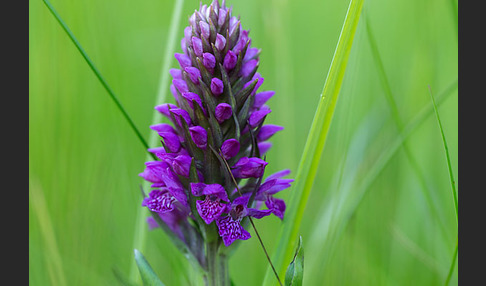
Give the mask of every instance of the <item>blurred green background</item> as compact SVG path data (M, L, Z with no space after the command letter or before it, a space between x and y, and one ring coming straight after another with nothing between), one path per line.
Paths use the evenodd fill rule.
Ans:
M446 0L366 0L354 42L329 136L304 216L301 231L305 250L304 285L444 285L451 263L457 237L457 226L445 153L438 125L432 109L428 85L437 99L457 185L458 181L457 2ZM139 189L142 180L137 174L144 170L145 150L82 57L41 0L29 0L29 279L31 285L119 285L115 273L128 278L134 262L136 219L142 199ZM243 28L251 30L252 46L262 48L259 72L266 78L261 90L275 90L276 94L268 103L273 110L265 122L284 126L285 130L271 138L274 146L267 155L267 174L288 167L295 176L304 145L340 33L349 1L245 0L228 2L241 17ZM165 0L133 1L96 0L72 1L51 0L54 6L113 89L145 137L149 138L152 119L174 1ZM166 285L195 285L199 282L190 265L160 230L146 232L142 252ZM268 264L256 237L240 244L230 261L230 273L235 285L260 285ZM281 221L273 216L255 222L270 254L274 249ZM199 1L185 0L177 36L176 52L180 52L179 42L190 14L199 7ZM457 262L450 284L457 285ZM293 188L278 194L285 199ZM171 67L177 64L171 57Z

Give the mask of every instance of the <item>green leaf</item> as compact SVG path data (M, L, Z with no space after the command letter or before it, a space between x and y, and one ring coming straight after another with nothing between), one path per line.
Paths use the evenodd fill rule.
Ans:
M449 173L451 187L456 217L456 221L458 224L458 206L457 193L455 184L455 180L453 174L452 166L450 158L449 151L446 138L444 132L440 118L437 106L430 87L429 85L429 93L433 104L436 117L442 139L446 157ZM450 268L446 280L445 285L448 285L453 273L457 257L458 251L458 238L456 238L456 248L455 248Z
M301 286L303 283L304 254L304 250L302 244L302 238L300 235L299 241L294 257L292 261L289 265L285 277L285 286Z
M140 272L141 277L143 282L143 285L148 286L164 286L164 285L157 276L141 252L140 252L136 249L134 249L135 259Z
M328 73L312 124L298 168L294 186L289 199L289 204L281 231L279 235L276 251L272 259L275 263L279 275L283 275L285 268L284 261L288 261L292 254L288 244L298 238L297 237L302 220L304 210L311 191L327 136L331 123L344 76L356 29L358 25L364 0L351 0L348 9L335 52ZM270 285L273 280L273 270L268 266L263 285Z

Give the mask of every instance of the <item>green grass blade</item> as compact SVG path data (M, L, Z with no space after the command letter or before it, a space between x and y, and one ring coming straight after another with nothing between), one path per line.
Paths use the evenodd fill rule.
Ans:
M321 155L324 147L343 79L354 37L359 20L364 0L352 0L349 5L347 13L322 93L304 149L295 180L295 184L288 200L289 204L281 231L279 235L276 252L272 260L280 277L284 276L286 268L292 257L294 247L290 244L297 240L300 226L303 214L316 174ZM264 280L264 285L268 285L275 282L272 270L268 267L266 273Z
M446 281L444 285L449 285L450 280L454 271L454 267L457 259L458 251L458 240L456 240L456 245L455 250L453 256L452 262L449 270L448 275L446 279Z
M150 265L142 254L141 252L136 249L135 248L134 253L135 259L138 266L143 283L144 286L164 286L164 285L153 270Z
M429 93L433 104L436 117L438 125L440 130L443 143L447 162L450 180L455 210L456 217L456 221L458 224L458 205L457 194L450 157L447 143L437 107L430 86L429 87ZM458 250L458 245L456 239L456 246L453 257L448 275L446 280L445 285L448 285L453 272L457 256Z
M169 70L173 57L178 30L181 17L184 0L179 0L175 2L172 13L173 17L172 17L166 42L166 47L161 68L158 90L155 105L164 103L167 94L169 77ZM135 225L133 244L133 248L143 251L145 247L145 242L147 230L145 219L148 214L146 209L140 207L138 210ZM130 276L131 281L136 281L140 278L137 274L137 267L135 263L132 263L130 271ZM149 139L150 146L154 147L157 143L159 137L156 132L151 132ZM161 122L163 116L158 112L153 111L152 125ZM144 191L150 189L150 183L144 180L143 187ZM150 161L151 157L147 155L145 161Z
M437 106L431 90L429 85L429 88L430 94L432 101L437 120L441 134L445 152L448 168L451 185L452 192L454 204L456 216L456 222L458 219L458 205L457 194L453 172L447 142L445 136L440 118Z
M58 22L71 40L94 73L118 108L121 112L123 116L130 126L142 144L144 146L145 150L149 148L147 143L131 118L128 114L110 86L108 84L94 64L82 47L81 45L69 28L48 0L43 0L48 9ZM156 159L155 155L151 154L155 160Z

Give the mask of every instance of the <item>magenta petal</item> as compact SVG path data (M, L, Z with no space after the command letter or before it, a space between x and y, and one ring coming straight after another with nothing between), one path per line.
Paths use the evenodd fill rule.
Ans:
M252 73L258 65L259 61L257 59L253 59L244 63L243 63L242 67L239 73L240 76L245 77L246 77Z
M209 24L203 21L200 21L199 24L201 30L201 34L205 39L209 39L210 33L210 29Z
M176 52L175 57L178 61L181 67L181 68L190 67L192 64L191 60L188 56L184 54L177 53Z
M225 190L224 187L218 184L214 184L194 183L190 183L190 186L191 192L194 196L198 197L203 195L214 196L214 197L224 201L229 202L229 199Z
M259 125L271 111L270 109L262 109L252 113L249 118L249 126L253 128Z
M291 179L273 179L271 180L266 180L266 182L261 185L258 191L258 193L266 193L270 195L274 194L291 186L290 184L295 180Z
M257 55L258 54L260 50L256 48L251 48L249 47L246 52L245 54L244 61L247 61L251 59Z
M203 127L199 126L194 126L189 128L190 133L191 137L198 148L205 149L207 145L207 132Z
M203 52L203 47L201 39L200 39L196 37L192 37L192 43L195 55L199 57L202 56Z
M155 106L155 109L159 112L165 116L170 119L170 114L169 110L175 108L177 108L177 106L173 104L165 103L167 104L163 104Z
M174 153L179 151L181 147L181 142L180 144L179 138L177 134L172 132L159 132L158 134L164 139L164 143L167 148L168 148L170 152L174 152Z
M199 78L201 78L201 74L199 70L200 69L198 69L194 67L188 67L184 68L184 71L188 73L190 79L194 84L199 85Z
M207 184L203 190L203 194L210 196L214 196L224 201L229 202L229 199L225 190L224 187L218 184Z
M264 92L260 92L255 95L255 99L253 107L258 109L264 105L275 93L275 91L262 91Z
M167 188L171 194L173 196L180 202L185 205L187 205L187 197L184 191L184 187L183 186L176 175L170 170L170 167L167 167L162 173L162 178Z
M269 215L272 214L272 210L260 210L252 208L248 208L248 215L258 219L262 219L261 218Z
M147 197L143 200L142 205L147 207L152 211L159 213L163 213L171 211L174 209L173 203L174 203L176 199L166 190L152 190L149 195L149 197Z
M176 132L173 127L169 124L166 123L163 123L159 124L151 125L150 128L151 129L158 132L170 132L174 133Z
M240 144L238 140L234 139L229 139L225 141L224 141L221 147L222 154L225 159L228 160L233 157L237 155L240 149Z
M191 119L189 114L186 110L178 108L172 108L174 109L170 109L170 111L173 115L178 126L182 126L182 122L180 122L180 116L182 116L182 117L186 123L190 126L192 125Z
M188 93L183 93L182 96L186 99L188 103L192 110L193 108L194 110L193 101L195 101L200 106L204 113L206 111L202 105L202 101L200 97L196 94L191 92L186 92Z
M239 220L233 220L231 216L229 215L224 217L219 217L216 221L218 228L219 235L223 238L224 243L227 247L232 244L235 240L239 239L242 240L248 240L251 236L241 225Z
M217 105L215 109L215 116L218 122L221 123L228 119L232 116L232 109L230 105L226 103L221 103Z
M216 60L214 56L210 53L204 53L203 56L203 64L205 68L212 71L215 68L216 64Z
M266 181L274 179L278 179L285 176L289 175L291 172L291 170L289 169L284 169L269 176L264 180Z
M217 96L223 93L224 87L223 81L218 78L213 78L210 85L211 91L213 95Z
M158 161L150 161L145 163L146 167L144 171L138 175L140 176L146 180L153 183L163 183L162 174L167 166L168 165L164 162Z
M243 87L244 88L245 88L252 84L255 79L257 79L257 82L254 88L251 93L251 95L255 95L255 94L259 87L263 84L264 80L264 78L260 76L260 74L259 73L255 73L255 74L251 80L246 83Z
M220 8L219 11L218 16L219 14L218 19L218 25L221 26L223 25L226 19L227 13L227 9L223 8Z
M268 163L261 159L256 157L249 158L247 157L242 157L232 168L233 175L237 178L249 178L251 177L258 178L262 176L264 172L265 167Z
M146 218L147 225L148 223L149 230L152 230L159 227L159 225L155 219L151 216L149 217Z
M184 29L184 36L185 40L189 43L191 42L192 32L192 28L189 26Z
M215 47L220 51L222 51L224 48L226 44L226 40L225 37L219 34L217 34L215 43Z
M194 196L198 197L203 195L204 188L206 187L206 184L202 183L190 183L191 192Z
M223 65L226 70L231 70L235 67L237 62L237 58L236 54L232 51L230 49L226 55L223 62Z
M248 36L248 31L246 30L241 30L239 39L235 46L233 47L233 51L236 55L237 54L242 51L249 39Z
M263 141L267 140L272 137L275 133L284 129L282 126L274 125L268 124L270 125L266 125L262 126L258 134L257 135L257 140L259 141Z
M173 96L177 103L178 101L179 103L179 93L175 86L172 83L170 86L170 90Z
M174 172L178 175L182 176L189 177L190 167L192 158L190 156L186 155L179 155L172 160L172 168Z
M199 214L206 224L209 224L220 216L225 208L225 205L220 202L220 200L211 200L209 196L206 196L205 200L200 200L196 201L196 208Z
M170 68L169 72L175 80L176 79L182 79L182 71L179 69L173 69L175 68L171 69Z
M172 83L181 94L189 91L189 89L186 82L182 79L173 79Z
M265 202L266 205L270 211L282 220L283 220L286 207L284 200L272 197L273 196L269 196L267 200Z
M261 142L257 143L258 149L259 147L259 151L261 156L268 152L268 150L272 147L272 143L270 142L264 141L266 142Z
M165 147L153 147L155 148L150 148L149 147L148 152L152 153L160 159L165 153L166 155L166 152L164 148Z

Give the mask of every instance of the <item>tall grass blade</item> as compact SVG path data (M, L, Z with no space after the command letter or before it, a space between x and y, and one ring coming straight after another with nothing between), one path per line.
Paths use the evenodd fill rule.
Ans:
M136 126L135 124L126 111L112 89L108 84L87 54L84 50L79 42L66 24L59 15L52 5L48 0L43 0L43 1L51 13L56 19L62 27L87 63L114 102L119 110L120 110L123 116L130 126L142 144L144 146L145 150L149 148L147 143ZM155 160L156 159L155 155L151 154Z
M436 117L438 125L440 130L443 143L447 162L450 180L453 198L455 210L456 217L456 221L458 224L458 205L457 194L454 177L450 158L449 151L447 143L442 125L439 114L438 109L433 96L432 91L430 86L428 86L431 99L433 104ZM448 275L446 280L445 285L448 285L451 277L454 270L456 260L458 252L458 241L456 238L456 246Z
M134 251L135 260L139 268L141 278L142 276L143 285L146 286L164 286L164 285L157 276L141 252L136 249Z
M450 280L454 271L455 264L457 259L458 251L458 240L456 240L456 245L455 250L453 256L452 262L449 270L448 275L446 279L446 281L444 285L449 285Z
M184 0L176 0L172 13L173 16L170 23L168 36L166 40L165 51L161 68L158 90L155 105L158 105L164 103L167 94L169 77L169 68L173 58L177 34L181 17ZM135 227L133 244L133 248L143 251L145 247L145 242L147 230L145 219L147 212L144 208L139 207L138 209ZM135 281L139 280L139 276L137 274L137 266L133 262L130 271L130 277L131 281ZM154 147L158 141L158 136L156 132L151 132L149 139L150 146ZM152 125L161 122L163 116L158 112L153 111ZM142 189L146 190L150 188L150 183L144 180ZM151 160L151 157L147 155L145 160L147 161Z
M279 235L276 252L272 260L275 264L279 276L283 277L285 273L286 267L292 258L294 247L290 244L297 241L298 233L302 219L303 214L316 174L321 155L324 147L343 79L354 37L359 20L364 0L351 0L349 6L346 16L332 61L323 90L304 149L295 180L296 183L289 199L289 204L281 231ZM266 273L263 285L268 285L272 282L273 271L268 267Z
M447 143L440 118L437 106L430 87L429 85L429 90L433 105L438 124L440 130L445 152L448 168L451 185L452 192L455 210L456 216L456 222L458 219L458 203L457 194L454 177L450 158L449 151Z

